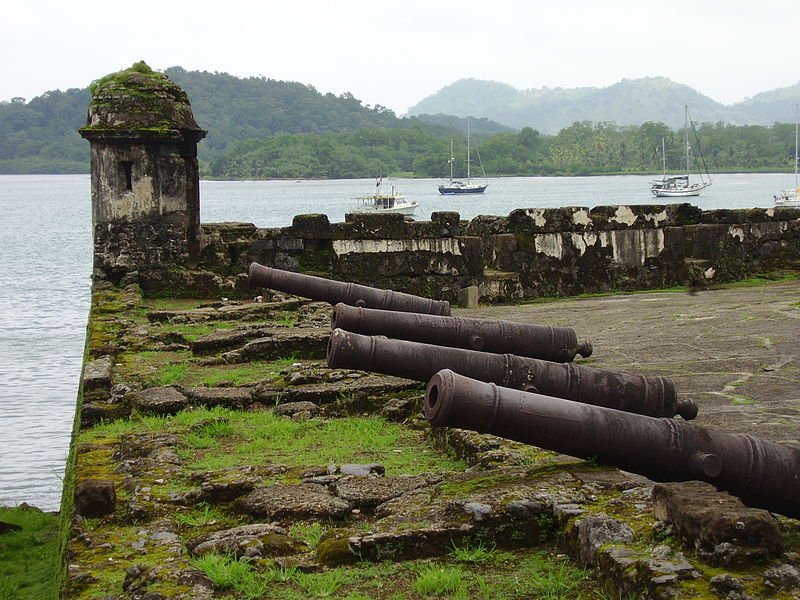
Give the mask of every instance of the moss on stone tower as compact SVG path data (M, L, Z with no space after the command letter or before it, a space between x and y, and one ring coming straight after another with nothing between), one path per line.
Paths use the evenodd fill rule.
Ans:
M90 85L91 97L86 125L79 131L87 138L97 135L129 134L136 131L156 137L174 137L178 135L192 137L197 141L206 135L195 122L188 97L184 91L164 74L153 71L145 62L138 62L127 69L107 75Z

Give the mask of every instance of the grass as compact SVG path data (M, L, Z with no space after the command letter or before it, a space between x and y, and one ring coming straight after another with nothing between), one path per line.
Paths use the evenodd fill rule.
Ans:
M212 507L206 503L198 503L194 509L186 513L175 513L173 517L178 524L189 527L204 527L224 520L224 515L217 509Z
M188 387L214 387L222 385L238 387L279 379L281 371L298 360L294 357L288 357L272 361L256 361L239 364L201 365L194 361L189 351L174 351L166 352L144 351L124 359L119 372L120 379L134 383L138 382L148 387L155 387L171 385L180 385Z
M0 521L21 526L22 530L12 533L0 534L0 600L31 600L55 598L59 565L59 538L58 534L59 524L57 516L40 512L36 509L0 507Z
M352 417L340 419L314 419L298 421L276 415L269 411L246 413L231 411L230 423L236 431L223 442L221 451L198 453L191 467L203 470L215 470L242 464L289 463L295 466L306 466L360 462L381 462L389 473L414 475L424 472L462 470L466 467L463 462L445 456L429 447L422 432L410 430L398 424L376 417Z
M419 572L413 586L415 592L423 596L441 596L446 594L463 596L466 592L464 578L460 567L444 566L436 564L431 564L422 566Z
M326 528L320 523L315 522L310 524L302 523L296 523L291 526L289 530L290 535L294 538L302 541L309 545L310 548L315 548L319 543L326 530Z
M231 598L256 598L307 599L311 598L388 599L427 598L506 600L532 598L551 600L599 600L607 597L588 579L588 572L569 563L564 557L541 551L521 551L516 554L504 553L505 557L486 570L487 563L460 562L453 557L432 561L422 561L373 563L365 562L350 566L310 573L304 573L292 568L258 567L244 559L236 559L228 556L208 555L191 560L192 565L205 573L219 591L231 593Z
M210 408L200 407L169 416L139 416L99 424L80 433L80 442L110 441L122 435L138 431L163 431L177 434L181 438L180 455L190 470L215 470L247 464L259 465L272 463L291 464L298 467L348 463L381 463L391 475L415 475L425 472L462 471L467 467L463 461L444 455L430 446L424 433L378 417L352 417L337 419L314 419L299 421L276 415L271 411L240 411L219 407Z
M516 593L526 597L531 597L543 600L564 600L576 598L587 578L587 572L568 562L566 557L553 557L542 552L537 552L522 562L520 569L521 573L514 578L512 587Z
M498 550L494 544L490 546L486 546L482 541L478 541L475 545L470 545L460 546L453 544L450 555L456 562L463 563L468 563L477 565L486 564L496 564L514 557L508 552Z

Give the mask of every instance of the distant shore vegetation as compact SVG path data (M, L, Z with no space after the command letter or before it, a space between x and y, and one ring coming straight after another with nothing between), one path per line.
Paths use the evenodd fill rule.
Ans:
M424 115L400 118L384 106L365 106L350 94L322 94L309 85L258 78L241 79L222 73L196 72L173 66L165 72L189 94L197 122L210 131L198 148L202 177L218 179L247 179L362 178L389 175L437 178L450 176L450 139L454 140L453 169L456 178L466 175L466 120L446 115ZM487 176L588 175L632 173L660 173L665 163L661 151L663 137L667 170L673 172L684 169L683 131L658 122L621 126L614 123L576 122L553 135L546 135L529 126L517 131L485 119L471 119L472 175L482 176L481 164ZM0 102L0 174L89 173L89 146L76 132L85 122L90 93L89 88L50 92L26 102L22 97ZM711 172L792 171L794 158L794 123L778 123L768 126L707 123L698 125L691 141L694 154Z

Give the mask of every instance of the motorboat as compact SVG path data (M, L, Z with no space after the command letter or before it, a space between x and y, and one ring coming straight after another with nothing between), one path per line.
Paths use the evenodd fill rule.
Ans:
M375 194L357 197L355 199L357 203L356 207L348 212L355 213L397 213L407 216L413 215L418 206L418 202L408 200L405 195L401 194L393 184L390 184L390 190L386 193L381 191L382 185L382 177L377 181Z

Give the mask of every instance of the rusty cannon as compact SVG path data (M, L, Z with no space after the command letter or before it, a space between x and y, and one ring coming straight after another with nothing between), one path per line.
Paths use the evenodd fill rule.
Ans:
M495 435L580 458L588 458L660 481L702 480L740 497L746 504L780 513L795 518L800 518L800 450L779 445L748 435L715 431L673 419L659 419L506 388L468 378L447 369L433 375L427 386L424 404L425 416L433 426L456 427Z
M338 303L380 309L440 315L450 315L450 306L448 301L438 301L400 292L333 280L315 276L287 271L266 266L253 262L249 268L247 284L250 288L262 287L282 291L314 300L325 301L333 305Z
M573 328L520 323L502 320L480 319L378 310L339 303L334 306L331 323L332 330L338 328L351 332L366 335L381 335L391 338L496 353L506 353L556 362L571 362L577 354L587 358L593 352L590 342L579 342Z
M567 363L557 363L507 354L498 354L391 339L378 336L366 336L334 328L331 334L327 351L327 363L329 367L365 370L425 382L441 369L449 369L476 379L510 388L533 391L570 400L653 416L672 416L679 414L686 419L695 418L698 407L690 400L678 399L674 384L670 379L615 372Z

